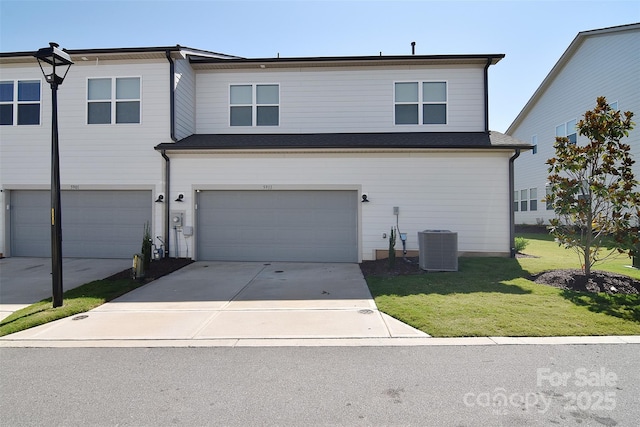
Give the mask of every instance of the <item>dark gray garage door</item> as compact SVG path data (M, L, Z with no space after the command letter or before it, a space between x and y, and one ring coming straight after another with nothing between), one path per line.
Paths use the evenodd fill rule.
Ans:
M152 196L150 191L61 191L62 223L63 257L98 258L129 258L134 254L140 252L145 223L151 221ZM50 257L51 224L50 191L14 190L10 194L11 219L11 252L13 256Z
M353 191L268 191L203 191L198 194L197 226L198 234L198 260L253 261L357 262L357 193Z

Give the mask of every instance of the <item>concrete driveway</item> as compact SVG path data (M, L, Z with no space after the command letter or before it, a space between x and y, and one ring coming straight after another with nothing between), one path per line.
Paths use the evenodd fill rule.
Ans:
M213 341L215 345L236 345L238 340L293 339L427 337L429 336L378 311L357 264L208 262L200 261L152 282L81 316L64 319L4 337L11 340L42 341L120 341L156 342L173 342L177 345L206 345Z
M52 267L50 258L33 258L13 257L0 259L0 319L4 318L14 311L44 299L52 296L52 279L51 275ZM132 261L125 259L91 259L63 258L63 287L65 291L95 280L99 280L131 267Z

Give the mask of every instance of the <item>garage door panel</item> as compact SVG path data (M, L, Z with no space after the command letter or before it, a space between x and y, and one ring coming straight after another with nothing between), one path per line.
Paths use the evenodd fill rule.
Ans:
M85 191L61 191L62 221L62 252L64 257L97 258L128 258L140 251L145 222L151 222L151 210L152 200L150 191ZM35 256L46 257L50 256L50 191L18 190L11 193L11 246L13 256Z
M329 262L357 262L357 195L355 191L201 191L198 197L198 258L212 260L255 261L306 261Z

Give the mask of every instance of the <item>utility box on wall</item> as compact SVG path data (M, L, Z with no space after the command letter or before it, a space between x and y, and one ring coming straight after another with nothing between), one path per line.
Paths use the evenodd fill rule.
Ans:
M418 233L419 251L419 264L421 269L428 271L458 271L458 254L457 233L446 230L425 230Z

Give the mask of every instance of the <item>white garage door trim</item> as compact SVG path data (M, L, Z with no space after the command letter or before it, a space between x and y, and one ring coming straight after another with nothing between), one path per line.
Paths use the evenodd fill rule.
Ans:
M203 190L198 192L197 211L197 257L201 260L240 261L346 262L358 262L358 192L354 190Z
M62 257L91 258L129 258L134 254L140 252L145 222L151 223L153 198L151 190L62 190L61 195L62 223ZM11 190L10 197L11 256L49 257L51 248L50 190Z

